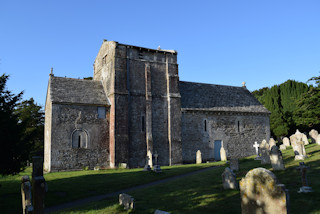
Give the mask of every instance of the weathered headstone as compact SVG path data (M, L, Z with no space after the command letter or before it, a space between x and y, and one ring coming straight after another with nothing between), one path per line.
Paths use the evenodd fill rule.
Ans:
M230 159L230 169L233 171L239 171L239 159L235 158L231 158L233 159Z
M263 213L267 213L286 214L289 207L288 205L289 203L287 193L283 184L278 184L277 178L273 173L266 169L262 168L256 168L249 171L246 175L240 182L241 206L242 214Z
M312 188L308 185L307 176L307 169L311 167L305 165L304 162L300 162L299 167L295 168L302 173L301 174L302 186L298 192L299 193L304 193L313 192Z
M295 160L305 160L303 159L307 158L306 152L305 150L304 143L301 141L295 143L293 143L292 146L295 156Z
M303 145L308 145L309 143L306 135L302 133L297 129L295 134L294 135L296 139L296 142L299 142L301 141L305 144Z
M44 213L44 209L45 207L44 203L46 188L46 184L45 180L43 176L43 158L40 156L34 156L33 159L33 163L32 182L33 204L33 207L34 213Z
M227 167L222 174L222 178L223 188L226 189L237 189L237 183L236 176L233 171L229 168Z
M280 145L280 150L286 150L286 146L283 144Z
M270 157L269 144L265 141L267 140L263 140L261 144L260 144L261 160L261 164L268 164L272 163L270 161Z
M21 182L22 180L21 188L22 202L22 206L23 214L28 214L33 212L32 199L32 197L31 190L32 192L30 180L29 176L23 176Z
M202 157L201 152L199 149L196 153L196 164L201 164L202 162Z
M297 139L295 135L294 134L290 136L290 141L291 145L292 145L297 142Z
M128 210L130 209L134 209L135 205L135 199L131 196L127 194L123 193L122 192L119 196L119 204L125 207L124 208L124 209Z
M316 142L319 146L320 144L320 135L318 135L316 139Z
M167 212L159 210L155 210L154 214L169 214L171 213Z
M220 151L220 155L221 161L227 161L227 157L226 152L224 148L225 147L221 147Z
M290 140L286 137L284 137L283 140L283 146L284 144L287 148L288 147L290 146Z
M319 134L317 130L313 129L309 132L309 135L312 141L312 143L316 143L316 140Z
M155 159L155 164L157 165L154 165L153 170L153 171L157 173L161 173L162 171L160 165L158 163L158 156L159 156L156 151L154 155Z
M284 165L281 151L279 150L277 146L273 146L271 149L270 154L270 159L273 170L285 170L285 166Z
M309 143L307 136L304 134L302 134L302 140L304 143L304 145L308 145Z
M274 145L275 147L276 143L274 139L272 138L270 138L269 143L269 149L271 149Z

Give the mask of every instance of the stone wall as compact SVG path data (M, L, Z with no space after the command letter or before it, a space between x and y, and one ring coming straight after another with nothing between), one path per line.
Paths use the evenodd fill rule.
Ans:
M52 118L52 104L50 100L50 95L48 92L50 92L50 84L48 84L46 104L45 105L45 118L44 137L44 170L49 172L51 169L51 138L52 128L51 130Z
M74 170L81 169L88 166L91 169L98 165L102 167L107 167L109 164L109 130L108 132L109 124L108 125L109 110L106 106L106 118L98 118L98 114L97 110L98 106L78 105L52 104L52 123L51 127L52 131L51 146L51 167L50 171L65 170ZM87 137L85 147L82 143L80 148L73 148L74 133L83 132ZM78 138L83 138L83 135ZM47 118L47 111L46 116Z
M243 114L203 111L188 111L182 110L182 147L183 161L189 163L195 163L196 151L200 150L204 161L214 159L214 141L221 140L226 151L228 158L233 157L243 157L255 154L255 150L252 146L256 140L259 144L264 139L269 139L270 135L269 116L266 114L257 114L251 113ZM206 129L205 126L205 121L206 123Z

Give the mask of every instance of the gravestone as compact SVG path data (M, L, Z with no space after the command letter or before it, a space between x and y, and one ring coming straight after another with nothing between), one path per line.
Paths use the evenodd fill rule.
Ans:
M32 200L32 196L31 192L32 190L29 176L23 176L21 181L22 181L21 187L22 205L23 214L28 214L33 212Z
M227 161L227 157L226 152L224 148L225 147L221 147L220 151L220 155L221 161Z
M283 144L280 145L280 150L286 150L286 146Z
M318 135L316 139L316 142L319 146L320 144L320 135Z
M312 143L316 143L316 140L319 134L318 131L317 131L314 129L312 129L309 133L309 135L312 141Z
M305 149L304 144L302 141L298 141L300 142L297 142L293 144L292 145L293 150L295 155L295 160L305 160L303 159L307 158L307 157Z
M261 144L260 144L261 160L261 164L268 164L272 163L270 161L270 156L269 145L266 140L263 140Z
M305 144L303 145L308 145L309 143L306 135L302 133L297 129L295 134L296 140L296 142L299 142L301 141Z
M262 213L266 213L274 214L272 213L280 214L284 214L288 213L289 203L287 190L285 190L284 184L279 184L275 175L270 171L266 169L262 168L256 168L249 171L244 178L241 179L240 184L241 206L242 214Z
M290 146L290 140L286 137L284 137L283 140L283 146L284 144L287 148L288 147Z
M202 162L202 157L201 152L199 149L196 153L196 164L201 164Z
M299 165L300 166L295 168L299 171L300 171L301 174L302 186L298 192L299 193L304 193L313 192L312 188L308 185L307 176L307 169L311 167L305 165L304 162L300 162Z
M272 138L270 138L269 143L269 149L271 149L274 145L275 147L276 143L274 139Z
M261 158L259 152L259 145L256 141L253 146L255 148L256 158L253 160L261 160Z
M290 136L290 141L291 145L296 143L297 141L297 139L295 135L294 134Z
M304 134L302 134L302 140L304 143L304 145L308 145L309 143L307 136Z
M124 206L124 209L128 210L130 209L134 209L135 205L135 201L133 197L127 194L123 193L119 194L119 204L122 206Z
M277 171L278 170L285 170L285 166L284 165L281 151L279 150L277 146L273 146L271 149L270 154L270 159L273 170Z
M160 165L158 163L158 155L156 151L154 155L155 159L155 164L157 165L154 165L153 170L153 171L157 173L161 173L162 171Z
M239 171L239 159L233 158L231 159L230 160L230 169L233 171Z
M237 183L236 176L233 171L229 168L227 167L222 174L222 178L223 188L226 189L237 189Z
M43 176L43 158L40 156L34 156L33 159L32 183L33 203L33 207L34 213L44 213L44 209L45 207L44 203L46 188L46 184L45 180Z

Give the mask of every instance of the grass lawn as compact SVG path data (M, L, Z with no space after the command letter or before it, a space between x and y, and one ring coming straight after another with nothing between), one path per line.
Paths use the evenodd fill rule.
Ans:
M128 193L136 199L136 207L134 211L125 211L118 204L118 198L116 197L92 203L79 207L63 211L62 213L142 213L154 213L155 209L163 210L175 214L202 213L200 214L213 213L241 213L240 194L238 190L224 190L222 186L221 175L225 167L220 167L174 181L139 190ZM309 158L304 161L310 168L307 173L309 184L315 192L306 194L299 194L297 192L301 186L301 180L300 173L295 169L299 165L299 161L294 161L294 155L291 147L283 152L284 161L286 166L286 170L274 172L280 182L286 185L289 190L290 196L290 207L291 213L320 213L320 146L315 144L305 146ZM249 170L256 167L261 167L260 161L255 161L253 156L240 160L240 170L237 174L237 179L239 180L246 175ZM266 168L272 171L271 165L263 165L262 167Z
M48 190L45 201L47 207L78 199L117 191L142 184L148 183L177 175L182 174L216 165L221 165L225 163L221 162L216 162L214 163L202 164L198 165L194 164L186 165L181 165L169 167L164 166L162 167L163 173L157 174L150 172L143 172L142 169L112 169L96 171L84 171L62 172L49 173L44 175L45 178L48 185ZM28 175L31 177L31 168L27 168L25 171L15 176L0 177L0 213L21 213L21 195L20 191L21 183L21 176Z

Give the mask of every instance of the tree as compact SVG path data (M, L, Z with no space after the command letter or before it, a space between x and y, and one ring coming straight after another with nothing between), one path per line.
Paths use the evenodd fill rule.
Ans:
M22 98L23 91L16 95L12 94L6 87L6 83L9 77L8 75L3 74L0 78L0 148L0 175L5 175L14 174L18 173L24 169L30 153L29 136L22 135L26 127L24 122L19 120L18 116L15 112L15 108L17 107L18 103Z
M294 119L298 125L299 125L305 129L312 129L310 128L319 129L320 127L320 76L318 77L313 77L307 81L315 81L316 85L315 87L311 86L307 92L303 94L303 96L296 102L297 106L298 107L294 113Z
M18 104L16 109L15 112L18 116L19 120L24 122L25 125L24 136L28 136L29 140L30 140L28 144L32 147L31 149L32 153L31 155L35 154L43 156L44 134L44 112L42 111L42 107L36 103L35 102L33 98L29 98L31 99L23 101L22 102ZM28 160L31 160L31 156L30 159Z

